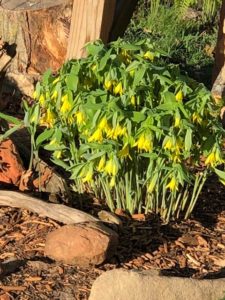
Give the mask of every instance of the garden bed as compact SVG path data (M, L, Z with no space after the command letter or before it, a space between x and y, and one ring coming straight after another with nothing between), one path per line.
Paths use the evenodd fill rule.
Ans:
M133 220L129 218L123 218L123 228L120 234L120 240L117 252L109 261L99 267L80 268L53 262L44 257L43 252L46 234L60 226L61 225L47 218L42 218L26 211L13 208L0 208L0 243L1 247L0 254L0 262L15 262L19 267L11 273L2 277L0 283L0 295L7 294L10 299L88 299L92 283L100 274L108 270L116 268L145 270L152 269L161 269L163 274L177 276L199 278L213 278L224 277L225 273L225 192L221 184L210 177L200 197L198 206L194 211L191 218L186 221L176 222L171 222L167 225L162 224L156 216L148 216L146 221ZM81 208L96 215L99 210L99 206L85 199Z
M106 48L100 42L88 46L91 55L80 62L72 61L62 67L57 75L47 72L37 87L33 97L24 103L25 110L21 112L21 102L12 101L11 95L3 94L2 111L20 118L15 123L18 129L27 129L31 134L32 143L30 148L30 136L16 132L20 137L15 140L26 170L34 169L31 152L36 157L44 151L52 151L52 161L44 154L47 163L59 171L69 185L74 179L72 201L67 201L74 207L97 217L100 210L109 209L116 211L124 226L118 229L119 244L115 255L100 266L79 267L52 261L44 255L46 236L64 224L23 209L0 206L0 300L15 299L88 299L91 287L95 279L106 271L117 268L131 270L161 269L162 275L186 277L199 279L225 277L225 189L213 173L219 175L221 182L225 183L225 174L219 166L224 160L224 151L223 147L224 133L220 122L215 113L214 103L209 91L183 74L183 69L200 82L210 85L211 72L199 72L206 69L211 71L216 34L206 23L200 35L201 26L185 27L165 42L162 34L163 48L158 41L162 32L152 32L151 26L155 21L148 17L148 23L130 27L125 37L131 44L119 41ZM204 168L209 176L202 190L196 206L189 219L174 221L174 217L183 218L189 193L194 195L186 215L188 217L198 197L197 186L203 187L201 180ZM142 27L141 36L148 37L149 46L144 39L135 44L131 35L140 31ZM97 192L94 199L87 195L77 198L78 194L86 191ZM182 69L181 73L169 63L179 63ZM161 156L164 161L153 164ZM153 210L155 214L141 214ZM24 123L19 116L25 114ZM97 199L107 199L104 204ZM158 12L164 18L161 7ZM158 20L165 27L165 21ZM6 121L10 121L10 117L5 116ZM141 18L141 14L137 13L137 18ZM40 126L45 131L39 132ZM171 44L171 40L179 44ZM172 23L168 14L167 19ZM167 212L174 209L172 214ZM170 26L169 31L174 34Z

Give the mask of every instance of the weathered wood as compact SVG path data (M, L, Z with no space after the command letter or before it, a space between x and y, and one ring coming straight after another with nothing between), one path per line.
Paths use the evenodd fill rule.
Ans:
M107 42L109 37L109 32L110 32L113 20L116 2L116 0L74 0L73 5L73 10L71 22L70 32L68 44L67 55L67 59L76 58L80 58L85 56L85 52L84 45L88 42L93 41L102 38L103 42Z
M86 222L95 222L100 220L86 213L81 211L64 205L58 204L51 204L43 201L34 197L21 193L13 191L9 191L1 190L0 193L0 206L8 206L25 209L36 213L42 216L48 217L59 222L66 224L72 224Z
M72 8L72 0L52 0L42 1L34 0L30 1L18 0L4 0L1 2L0 13L0 35L4 41L8 42L15 51L16 49L16 54L12 64L11 64L9 72L14 73L43 73L46 69L50 68L54 71L58 69L65 60Z

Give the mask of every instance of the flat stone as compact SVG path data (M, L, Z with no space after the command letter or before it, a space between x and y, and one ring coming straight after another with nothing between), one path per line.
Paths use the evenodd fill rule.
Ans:
M184 278L160 276L158 271L131 271L115 269L117 270L108 271L104 273L96 279L92 287L89 300L123 300L127 299L132 300L164 300L162 299L171 300L220 300L224 298L225 294L225 279L203 280Z
M114 253L118 244L118 237L117 233L105 226L99 222L90 222L88 223L80 223L72 225L66 225L52 232L48 235L46 239L45 250L45 255L55 260L68 264L83 266L94 265L98 265L102 263L107 259L111 257Z

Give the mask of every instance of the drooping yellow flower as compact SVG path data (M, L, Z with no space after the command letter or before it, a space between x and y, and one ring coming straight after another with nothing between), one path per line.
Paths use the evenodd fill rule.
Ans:
M62 105L60 109L60 112L63 114L65 114L71 111L72 107L72 106L71 102L70 102L67 94L63 96L62 99L61 98L63 104Z
M175 116L174 127L179 128L180 128L181 123L181 119L180 116L176 115L178 116Z
M133 95L131 98L131 103L134 107L136 104L136 97Z
M213 167L220 164L224 163L224 161L219 150L219 149L214 150L216 151L211 152L208 156L205 161L205 165L207 166L209 165Z
M39 102L41 106L44 106L46 98L45 100L45 98L43 94L41 94L39 98Z
M183 98L183 94L182 90L179 90L175 96L175 97L178 102L182 102Z
M211 152L213 153L210 153L205 161L205 165L209 165L214 166L216 163L216 157L215 152Z
M81 111L77 111L75 114L76 120L78 125L85 125L85 114Z
M57 145L58 143L56 138L54 138L50 141L49 145Z
M62 157L62 151L60 150L56 150L55 152L54 150L53 156L54 158L59 159Z
M151 135L143 133L139 136L139 137L135 144L133 145L136 146L137 146L138 150L143 150L147 152L152 151L153 147L153 143L152 140Z
M88 138L88 142L97 142L101 143L103 140L102 130L98 128L99 129L96 129L92 135Z
M192 119L193 123L196 123L200 125L202 124L203 120L202 118L198 113L194 112L192 116Z
M130 70L129 73L131 77L134 77L135 73L135 72L134 68L133 70Z
M164 145L163 146L164 149L167 150L171 150L172 149L174 145L173 140L171 137L168 137Z
M181 162L181 159L178 152L174 152L172 153L171 153L170 157L172 161L176 163L177 162Z
M105 163L105 156L106 155L102 156L97 167L97 171L102 172L104 171Z
M97 69L97 65L95 64L94 64L91 66L91 70L94 71Z
M56 100L58 96L58 94L57 90L54 90L51 96L52 101L53 100Z
M122 49L120 56L120 58L125 64L129 64L131 61L131 57L127 50Z
M31 117L30 122L31 123L36 123L37 124L38 123L38 119L39 115L35 115L35 114Z
M119 150L118 156L122 158L130 157L129 158L131 161L132 159L130 155L129 149L129 145L127 142L120 151Z
M36 89L33 93L33 99L37 99L37 92Z
M181 149L183 149L183 144L182 139L178 137L175 142L174 146L175 147L171 150L174 151L177 153L175 154L179 154Z
M111 91L112 90L113 82L112 80L106 79L105 78L104 85L105 89L109 91Z
M149 59L147 60L153 61L154 59L154 54L152 52L148 51L144 54L143 58L144 56L145 59Z
M115 186L116 180L115 176L114 175L111 179L109 184L110 188L113 188Z
M49 127L53 127L54 123L55 123L56 117L54 113L49 109L47 109L46 122L49 126Z
M119 138L117 137L126 136L127 132L127 131L126 127L123 127L118 124L117 124L115 128L110 129L106 130L107 136L109 138L116 140Z
M49 109L47 109L47 112L43 115L42 116L40 119L39 123L41 124L39 125L43 125L49 127L53 127L54 123L55 123L56 117L54 113Z
M120 82L114 87L113 91L115 95L120 95L120 97L123 93L123 87L121 82Z
M167 184L168 185L165 187L169 189L173 192L178 189L178 183L175 177L172 177L171 181Z
M87 182L91 182L93 179L93 170L90 168L86 174L86 175L83 179L82 177L82 181L83 183Z
M108 122L106 118L107 117L103 117L99 123L98 126L98 128L105 131L106 133L109 129L109 127Z
M118 171L118 167L114 159L112 158L109 160L108 160L105 166L104 171L108 174L114 176L116 175Z
M60 78L58 75L57 79L56 77L52 83L54 85L59 82Z

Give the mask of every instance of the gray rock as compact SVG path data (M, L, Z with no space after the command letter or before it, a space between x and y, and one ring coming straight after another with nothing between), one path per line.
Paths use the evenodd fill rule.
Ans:
M86 223L80 223L72 225L66 225L52 232L48 235L46 239L45 250L45 255L57 261L62 261L63 263L82 266L94 265L98 265L102 263L113 255L116 249L118 242L118 237L117 233L105 226L99 222L88 222Z
M105 273L98 277L92 286L91 293L89 300L164 300L222 300L225 295L225 279L207 280L200 280L185 278L159 276L159 271L141 271L112 270Z

